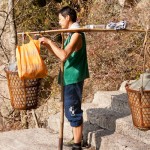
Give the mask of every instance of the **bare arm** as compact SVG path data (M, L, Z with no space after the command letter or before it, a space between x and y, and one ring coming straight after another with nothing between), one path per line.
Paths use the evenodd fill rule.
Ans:
M51 40L44 37L40 38L39 40L42 44L46 45L45 44L50 46L50 48L46 46L49 50L52 50L55 55L59 58L60 58L61 61L65 61L71 54L74 50L75 51L79 50L82 46L82 38L80 34L78 33L74 33L71 38L70 43L66 46L65 50L62 49L55 45L55 43L51 41Z
M45 43L42 44L53 54L54 54L54 53L52 49L49 44Z

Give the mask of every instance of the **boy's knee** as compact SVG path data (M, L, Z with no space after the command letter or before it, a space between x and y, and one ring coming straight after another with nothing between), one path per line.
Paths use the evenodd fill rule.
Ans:
M83 115L82 117L83 111L81 109L77 109L73 106L71 106L65 109L65 115L68 120L69 121L71 126L73 127L77 127L81 125L83 122Z

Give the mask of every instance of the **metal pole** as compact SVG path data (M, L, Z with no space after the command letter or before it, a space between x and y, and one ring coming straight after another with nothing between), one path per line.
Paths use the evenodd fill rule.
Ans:
M58 150L63 150L63 135L64 121L64 88L63 84L64 80L64 62L61 62L61 98L60 105L61 109L60 120L60 124L59 137L59 141ZM64 46L64 33L62 33L62 46L61 46L63 50Z

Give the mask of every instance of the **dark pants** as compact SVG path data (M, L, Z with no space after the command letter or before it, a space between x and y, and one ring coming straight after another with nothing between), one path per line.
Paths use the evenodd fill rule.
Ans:
M70 123L70 124L72 127L76 127L80 126L83 122L83 112L81 108L82 94L84 81L82 81L77 83L64 86L64 99L65 115L66 117Z

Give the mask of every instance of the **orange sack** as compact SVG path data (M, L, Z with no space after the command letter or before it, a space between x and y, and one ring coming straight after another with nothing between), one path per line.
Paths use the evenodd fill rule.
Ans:
M40 55L40 42L37 40L33 40L26 32L26 34L29 38L30 42L26 44L22 44L21 46L17 46L16 50L16 54L18 70L18 74L21 79L27 79L42 78L46 76L48 71L46 66Z

